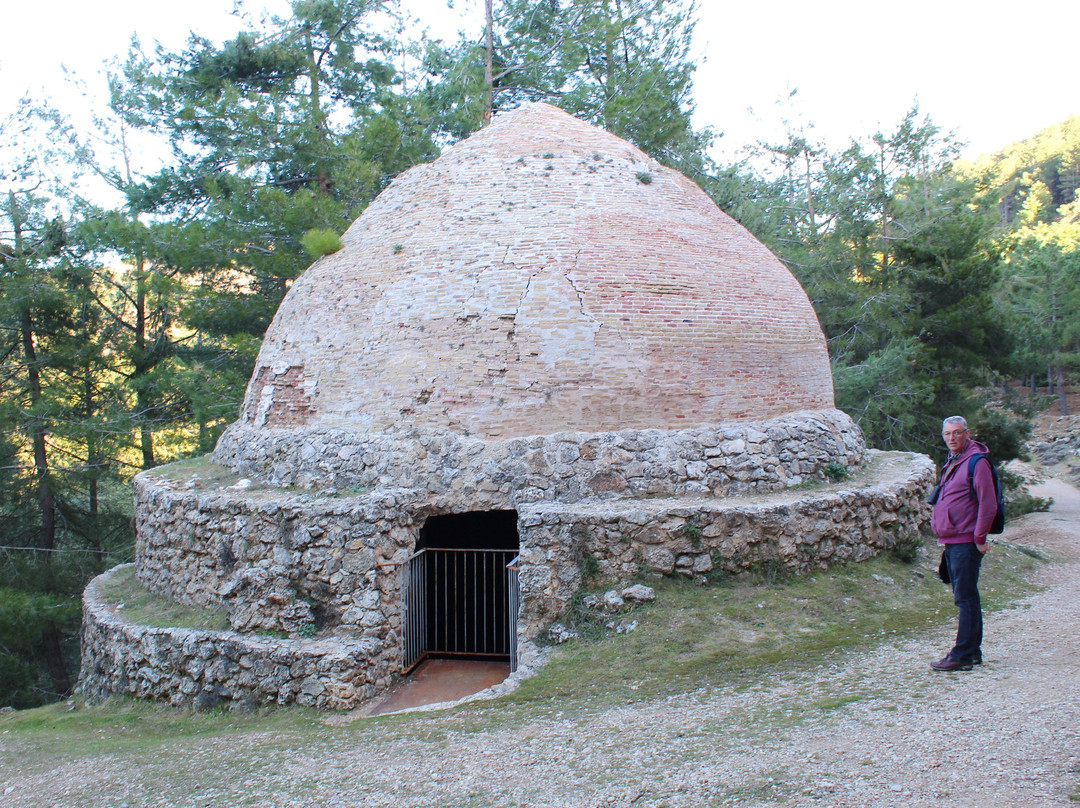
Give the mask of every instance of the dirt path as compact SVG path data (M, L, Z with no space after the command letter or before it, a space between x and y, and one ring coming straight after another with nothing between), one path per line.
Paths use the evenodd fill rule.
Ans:
M921 637L848 654L784 680L694 692L582 716L566 714L553 702L550 713L525 726L498 724L485 704L471 708L469 718L428 715L419 731L381 724L324 729L309 737L258 735L178 742L148 755L100 756L45 772L0 775L11 787L0 799L3 806L253 806L283 808L383 806L650 806L828 806L832 808L915 808L946 805L961 808L1042 808L1073 805L1068 796L1080 787L1080 490L1052 480L1035 493L1056 498L1053 510L1011 522L1002 539L1042 548L1063 561L1040 568L1045 589L1011 610L987 615L984 665L971 673L933 674L927 663L947 650L952 637L938 629Z
M1042 548L1067 563L1048 565L1041 572L1046 589L1012 610L987 616L986 665L969 674L935 674L928 671L926 662L948 648L950 636L936 646L921 641L885 646L855 657L829 677L835 684L835 692L872 694L789 734L784 748L765 753L773 765L801 774L807 784L801 798L748 800L745 805L775 804L849 806L1031 806L1070 805L1069 795L1080 789L1080 583L1080 491L1054 479L1032 490L1037 496L1054 496L1052 513L1031 515L1014 523L1002 538ZM821 681L802 683L812 688Z

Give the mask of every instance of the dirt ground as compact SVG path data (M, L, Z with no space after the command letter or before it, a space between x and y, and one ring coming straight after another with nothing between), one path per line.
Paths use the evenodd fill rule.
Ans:
M1049 442L1062 437L1070 437L1080 435L1080 391L1066 395L1068 415L1062 417L1057 401L1045 409L1033 419L1033 430L1031 438L1032 442L1044 441Z

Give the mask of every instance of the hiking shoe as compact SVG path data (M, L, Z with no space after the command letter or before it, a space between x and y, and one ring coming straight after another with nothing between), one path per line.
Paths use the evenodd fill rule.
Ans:
M946 655L943 659L931 662L931 668L936 671L948 672L957 671L971 671L973 666L972 662L962 662L954 659Z

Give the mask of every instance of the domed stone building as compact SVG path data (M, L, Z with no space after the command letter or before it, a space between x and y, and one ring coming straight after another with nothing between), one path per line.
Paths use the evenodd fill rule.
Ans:
M560 615L586 574L624 583L645 574L737 573L766 562L802 569L874 555L920 527L932 465L921 456L868 454L857 426L834 406L827 350L815 314L799 284L777 259L691 182L624 141L545 104L531 104L497 116L490 126L392 182L343 236L343 249L318 261L294 283L265 337L238 421L225 432L210 460L155 469L136 478L137 575L147 588L183 604L226 610L233 631L220 633L135 626L91 583L85 601L83 691L93 697L115 692L204 704L247 699L347 708L369 697L428 654L516 659L519 645ZM808 496L792 488L840 469L860 479Z

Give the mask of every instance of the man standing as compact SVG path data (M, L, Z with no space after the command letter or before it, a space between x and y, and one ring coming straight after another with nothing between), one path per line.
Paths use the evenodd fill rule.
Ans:
M986 538L997 512L996 492L989 459L976 461L972 469L970 461L974 455L988 455L988 447L972 439L965 418L952 415L944 420L942 432L949 454L941 475L937 497L934 501L931 524L940 544L944 545L944 558L959 615L956 643L947 656L930 664L935 671L969 671L973 665L982 663L981 645L983 630L978 580L982 557L987 549ZM973 477L969 477L969 468L973 471Z

